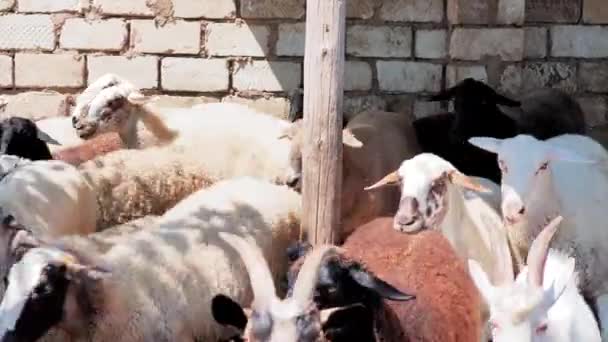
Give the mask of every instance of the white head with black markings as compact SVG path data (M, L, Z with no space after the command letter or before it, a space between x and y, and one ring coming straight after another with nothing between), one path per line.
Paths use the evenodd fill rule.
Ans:
M76 322L80 320L83 313L80 305L72 306L67 304L71 302L79 303L74 289L74 285L81 287L91 286L109 275L108 271L99 267L82 264L74 254L43 242L37 239L28 231L19 231L14 237L10 247L12 263L4 279L6 290L0 306L0 341L35 341L46 334L51 328L60 326L69 322Z
M401 197L398 210L394 218L394 229L408 233L412 233L427 229L437 229L447 213L450 187L454 185L476 191L484 192L488 191L473 179L461 173L450 163L432 153L422 153L410 159L403 161L398 170L390 173L375 184L365 188L367 190L372 190L388 186L399 186L401 190Z

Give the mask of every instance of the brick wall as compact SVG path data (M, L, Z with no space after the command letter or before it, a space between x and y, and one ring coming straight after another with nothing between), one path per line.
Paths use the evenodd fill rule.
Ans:
M0 114L39 117L68 114L73 96L90 82L106 72L115 72L133 81L148 92L163 94L163 104L190 105L212 101L233 101L249 104L283 118L289 113L293 91L302 88L305 0L0 0ZM350 113L369 108L414 112L418 117L446 109L439 104L419 101L420 94L437 91L469 76L485 80L507 93L516 96L532 88L543 86L559 87L575 94L587 112L590 127L605 124L608 104L608 4L603 0L347 0L347 58L345 80L345 111Z

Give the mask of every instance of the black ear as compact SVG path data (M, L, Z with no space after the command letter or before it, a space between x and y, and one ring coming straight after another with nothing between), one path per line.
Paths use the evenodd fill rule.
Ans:
M297 260L305 255L312 249L312 245L310 243L306 242L294 242L288 246L286 253L288 258L288 260L291 264Z
M511 107L517 107L521 106L521 102L519 101L514 100L502 95L495 93L494 98L495 103L497 104L506 106Z
M212 315L216 322L221 325L228 325L233 326L240 330L244 330L247 324L248 319L244 311L240 305L225 295L219 294L212 299Z
M455 93L455 90L458 85L453 87L445 89L437 94L433 95L428 95L422 96L422 100L428 102L433 102L446 101L450 100L454 97Z
M358 269L351 269L349 273L352 279L360 285L374 292L380 296L386 299L397 301L406 301L410 300L415 299L415 296L404 293L389 284L369 273L365 271Z

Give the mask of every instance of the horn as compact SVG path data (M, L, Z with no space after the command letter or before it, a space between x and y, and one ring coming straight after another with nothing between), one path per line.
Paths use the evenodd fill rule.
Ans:
M357 307L365 308L364 304L358 303L340 307L331 308L320 310L320 322L323 324L328 320L330 316L336 312L351 309Z
M219 236L234 249L237 251L244 263L249 275L251 285L256 303L264 306L268 305L272 300L276 298L276 294L274 282L266 261L259 247L234 234L224 232L220 232Z
M300 307L304 307L308 301L312 299L318 278L318 272L320 265L325 257L331 253L336 253L338 249L334 246L328 245L321 245L323 246L316 247L306 258L301 268L297 279L294 285L293 297Z
M363 189L367 191L383 187L389 185L397 185L400 181L400 177L398 173L398 171L394 171L385 176L385 177L376 183Z
M463 187L471 190L486 193L492 192L480 184L478 182L456 170L454 170L449 172L449 178L452 183Z
M549 249L550 242L563 218L562 216L557 216L541 231L532 243L527 257L528 271L528 284L536 286L542 286L543 280L544 267Z

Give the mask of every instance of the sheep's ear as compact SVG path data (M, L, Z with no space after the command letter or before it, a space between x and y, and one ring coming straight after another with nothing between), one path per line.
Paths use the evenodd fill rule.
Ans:
M47 143L57 145L61 145L61 144L46 133L41 130L38 127L37 129L37 135L38 139Z
M596 164L600 161L588 158L568 149L563 148L554 146L551 146L548 153L548 159L552 160L570 162L575 163L592 164Z
M501 145L503 140L495 138L487 137L473 137L468 140L469 143L477 147L492 153L498 154Z
M248 320L247 315L241 306L229 297L222 294L218 294L212 300L211 306L213 319L219 324L225 326L232 326L241 331L245 330Z
M488 276L477 261L470 259L468 261L469 273L475 284L478 289L484 298L488 301L492 298L493 294L494 288L491 283Z
M347 129L342 129L342 134L343 144L350 147L357 148L361 148L363 145L363 143L357 139L351 131Z
M132 104L137 105L143 105L157 100L159 96L146 96L140 92L138 91L134 91L129 94L127 98L127 101Z
M380 279L376 277L368 272L358 269L350 269L349 272L351 278L361 286L370 290L374 292L380 296L386 299L397 301L406 301L410 300L415 299L415 296L404 293L391 285Z
M548 288L545 288L543 295L543 306L546 311L561 297L571 280L575 273L575 259L570 257L569 257L565 263L561 266L563 267L557 275L556 275Z
M85 265L78 262L75 258L70 256L71 257L66 257L63 261L67 269L68 279L79 281L81 282L86 281L99 281L107 278L111 276L111 272L110 271L99 266L93 265Z
M448 177L453 184L458 185L464 188L475 191L480 192L486 193L490 193L491 191L479 183L474 179L456 170L448 172Z
M393 186L400 185L401 180L399 175L398 170L390 173L376 183L370 186L365 187L364 190L367 191L384 187L385 186Z

